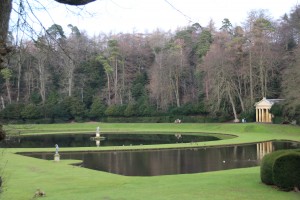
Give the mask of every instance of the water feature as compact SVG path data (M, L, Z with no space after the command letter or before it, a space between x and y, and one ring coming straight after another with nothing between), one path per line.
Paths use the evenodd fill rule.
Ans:
M300 143L280 141L281 142L268 142L244 145L236 145L225 147L218 147L175 149L127 151L93 152L60 152L61 159L69 159L82 160L81 166L91 169L129 176L152 176L174 174L178 174L195 173L248 167L258 166L263 156L268 153L281 149L291 149L300 148ZM21 153L25 155L38 158L53 160L53 153Z
M59 144L60 147L81 147L104 146L124 146L134 145L161 144L180 143L197 142L218 140L220 139L212 135L207 134L206 136L186 135L178 136L181 134L174 133L164 134L160 133L150 134L136 134L124 133L120 134L114 133L106 134L102 134L97 137L97 135L90 133L92 134L58 134L46 135L22 136L10 137L9 140L3 141L0 143L0 147L9 148L35 148L52 147L56 144Z

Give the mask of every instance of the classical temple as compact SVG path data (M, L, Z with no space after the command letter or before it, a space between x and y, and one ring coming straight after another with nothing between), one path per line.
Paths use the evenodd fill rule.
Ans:
M272 123L272 117L273 117L271 113L270 114L270 110L273 104L281 101L284 99L266 99L265 96L262 100L256 103L255 102L256 112L256 122Z

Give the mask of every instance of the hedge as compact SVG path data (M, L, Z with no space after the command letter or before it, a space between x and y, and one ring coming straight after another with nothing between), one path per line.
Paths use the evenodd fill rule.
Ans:
M280 151L275 151L271 153L264 156L261 162L260 172L261 180L264 183L268 185L272 185L274 184L273 179L273 165L276 159L280 156L287 153L291 152L291 150L278 150Z
M282 163L285 163L282 161L280 161L282 159L288 162L284 157L287 156L291 155L298 154L300 155L300 149L296 149L292 150L283 150L275 151L271 153L264 156L261 162L260 173L261 181L266 184L269 185L275 185L280 184L277 186L283 189L283 190L287 190L291 189L291 187L287 188L288 187L284 187L285 184L282 186L281 179L282 181L280 171L285 169L285 167L282 167ZM276 162L280 157L280 159L277 164L276 165L276 169L275 173L277 173L278 174L274 175L274 166ZM297 170L300 170L300 166L297 160ZM289 170L286 172L281 172L282 173L290 173ZM295 176L295 175L294 171L291 176ZM274 179L276 175L276 183ZM295 181L291 183L294 185ZM296 172L299 173L299 172L300 171ZM299 181L299 179L296 180ZM300 176L296 176L299 177L300 177ZM294 179L289 179L292 180Z
M289 191L294 189L294 187L296 187L300 189L300 153L298 152L294 152L292 153L284 154L278 157L275 161L273 167L273 178L274 184L280 188L280 189Z

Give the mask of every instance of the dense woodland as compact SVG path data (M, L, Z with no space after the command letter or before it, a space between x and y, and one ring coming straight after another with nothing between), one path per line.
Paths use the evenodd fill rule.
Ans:
M16 38L9 36L10 45L14 47L8 58L8 67L2 70L0 76L0 120L10 122L49 123L71 121L117 121L170 122L178 118L193 122L227 121L244 118L251 122L255 119L254 104L263 97L285 99L283 105L275 106L272 112L286 121L296 120L300 123L300 40L300 7L295 7L281 18L274 20L263 11L252 11L240 26L234 26L225 18L220 29L215 28L213 20L205 27L197 23L181 28L174 32L157 30L147 34L132 33L108 34L101 34L91 37L77 27L69 24L68 36L59 24L54 24L48 28L35 39L19 39L16 46Z

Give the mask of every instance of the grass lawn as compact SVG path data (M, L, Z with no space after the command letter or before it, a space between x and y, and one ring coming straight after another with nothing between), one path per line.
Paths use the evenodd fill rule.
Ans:
M130 177L112 174L73 166L68 164L77 161L63 160L59 163L22 156L14 153L18 151L54 151L55 147L42 149L2 149L0 161L4 182L4 187L0 199L9 200L23 200L32 199L36 189L40 188L46 192L46 199L87 200L117 200L152 199L159 200L168 199L172 200L193 199L268 199L281 200L300 199L300 193L292 192L283 192L269 186L262 184L260 180L259 167L247 168L204 173L146 177ZM300 127L296 126L248 123L242 124L147 124L140 123L132 124L82 123L75 123L73 124L33 125L16 125L4 127L10 132L20 132L20 134L55 134L75 132L80 133L84 132L88 133L95 132L97 126L100 126L101 132L179 132L187 132L201 135L208 133L232 134L238 137L219 141L205 142L197 145L209 146L247 143L274 140L287 140L300 141ZM191 144L169 144L167 145L149 145L125 147L100 147L101 150L136 148L173 148L191 146ZM96 147L68 148L61 147L59 151L88 150L100 150Z

